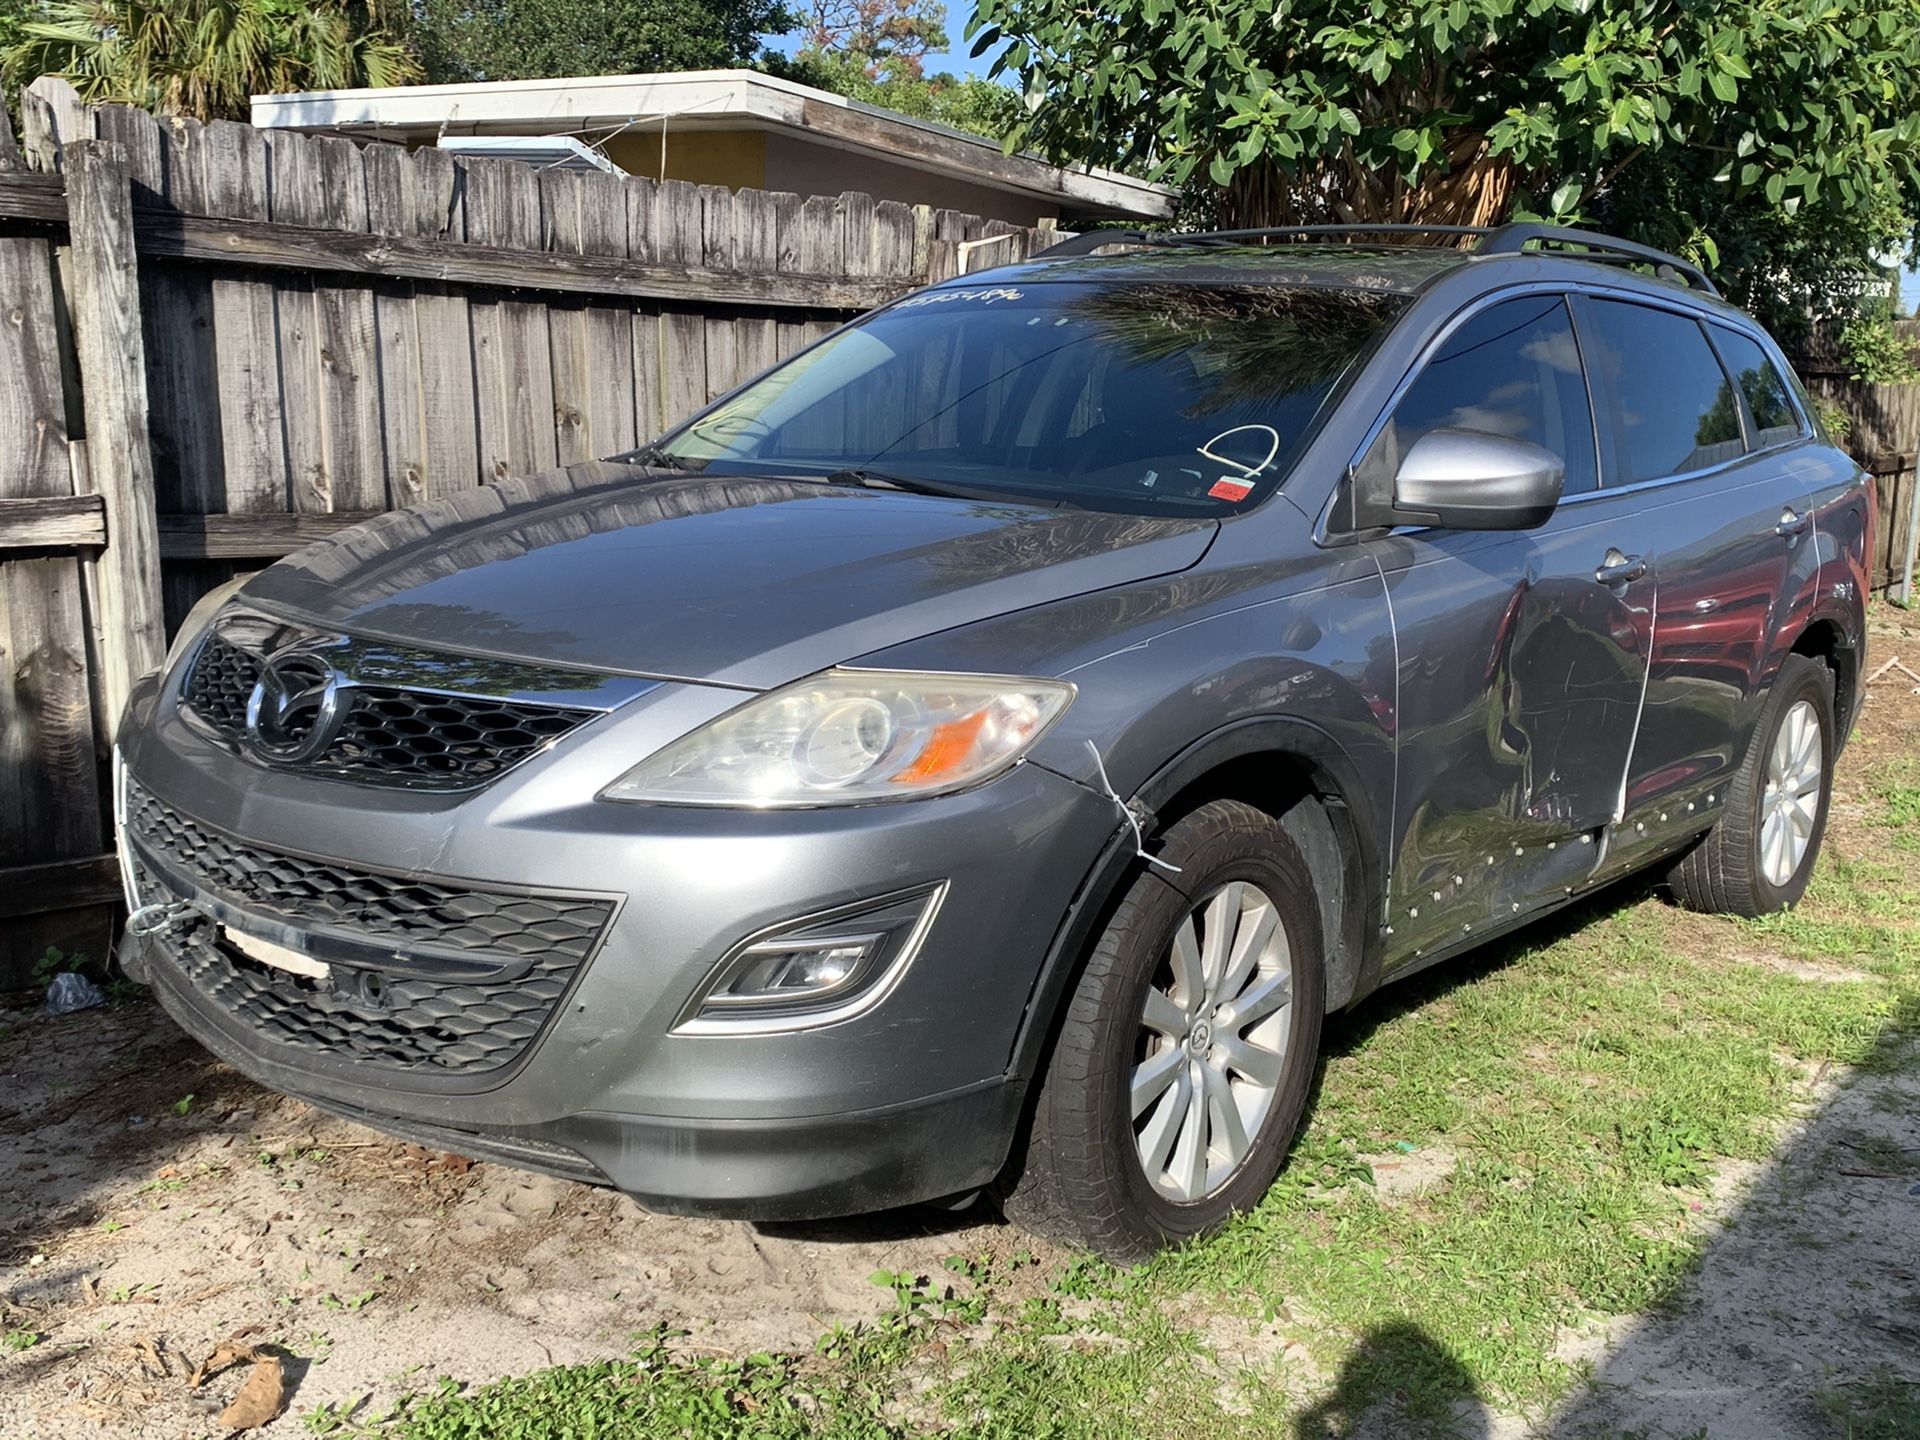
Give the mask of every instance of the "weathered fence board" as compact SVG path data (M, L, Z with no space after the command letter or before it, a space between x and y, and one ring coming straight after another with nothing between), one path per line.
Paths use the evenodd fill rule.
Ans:
M91 533L73 536L74 544L98 545L105 529L92 497L76 497L70 457L65 324L58 303L55 247L49 236L0 236L0 508L0 534L14 527L24 548L0 548L0 904L23 904L33 888L22 878L9 879L12 866L95 857L106 848L82 558L60 550L59 521L92 520ZM0 974L22 972L48 944L96 953L107 937L100 917L72 913L64 906L35 904L32 918L0 928ZM0 166L16 166L21 156L9 129L0 140Z
M276 281L247 272L212 280L213 325L223 452L222 504L205 507L209 510L264 511L289 508L293 500L288 471L288 438L282 395L283 356L279 344ZM210 214L238 220L269 220L267 154L262 132L236 122L212 121L201 131L198 148L204 171L204 202ZM307 290L311 281L302 276L289 281L296 293Z
M105 715L120 715L137 680L158 666L167 646L162 610L155 488L148 436L146 366L139 314L139 291L126 156L116 142L84 139L65 148L73 231L71 307L87 434L89 485L102 497L108 541L95 572L99 607L113 622L104 626L97 666Z

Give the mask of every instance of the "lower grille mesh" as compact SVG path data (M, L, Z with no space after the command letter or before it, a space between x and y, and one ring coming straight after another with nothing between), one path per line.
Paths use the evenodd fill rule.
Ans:
M505 984L457 984L381 972L335 969L327 981L292 974L254 961L219 940L210 921L175 928L160 936L163 950L205 1005L237 1021L274 1046L401 1071L484 1072L516 1060L540 1032L572 977L574 965L548 962Z
M511 894L385 875L250 846L181 815L129 780L127 787L128 834L161 861L220 898L295 923L319 923L362 940L420 941L513 963L507 979L466 980L419 974L400 961L390 970L333 965L325 979L300 975L256 961L225 940L214 922L198 917L165 930L148 942L203 1008L237 1022L275 1050L417 1074L466 1075L495 1071L516 1061L539 1035L613 915L611 900ZM134 871L143 899L159 900L167 888L135 854Z
M576 963L586 956L612 914L609 900L513 894L463 887L440 881L390 876L246 845L174 811L137 785L128 783L127 827L162 860L186 872L214 893L293 921L316 923L374 937L508 957L548 955Z

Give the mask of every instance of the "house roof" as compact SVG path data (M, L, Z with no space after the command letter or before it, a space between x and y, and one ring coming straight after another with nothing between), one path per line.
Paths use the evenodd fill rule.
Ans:
M1176 196L1171 188L1103 169L1066 169L1027 154L1006 155L990 140L754 71L726 70L286 93L252 96L252 122L257 127L329 131L392 139L423 138L448 133L480 135L573 134L589 141L629 129L787 131L810 142L853 151L1006 192L1042 197L1076 213L1145 218L1170 217Z

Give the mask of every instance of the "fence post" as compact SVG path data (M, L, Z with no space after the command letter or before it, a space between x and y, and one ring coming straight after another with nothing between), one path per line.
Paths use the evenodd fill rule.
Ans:
M50 173L60 168L62 144L92 135L92 115L70 83L58 76L43 74L22 90L19 101L21 111L24 148L29 162L36 169Z
M97 562L103 706L109 724L117 726L134 682L161 663L165 647L154 473L149 434L146 374L128 167L124 148L112 141L82 140L64 147L72 246L71 314L81 383L91 482L104 501L107 543Z
M913 280L916 285L925 285L931 282L931 242L933 230L933 216L932 207L926 203L913 206L913 244L911 264Z

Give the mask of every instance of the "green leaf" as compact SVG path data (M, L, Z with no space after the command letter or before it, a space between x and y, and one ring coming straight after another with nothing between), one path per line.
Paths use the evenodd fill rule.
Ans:
M1583 193L1583 186L1576 180L1570 178L1553 191L1549 201L1551 213L1556 216L1563 216L1573 213Z
M1734 77L1722 71L1715 71L1708 76L1708 83L1715 97L1725 103L1732 104L1738 100L1738 84Z

